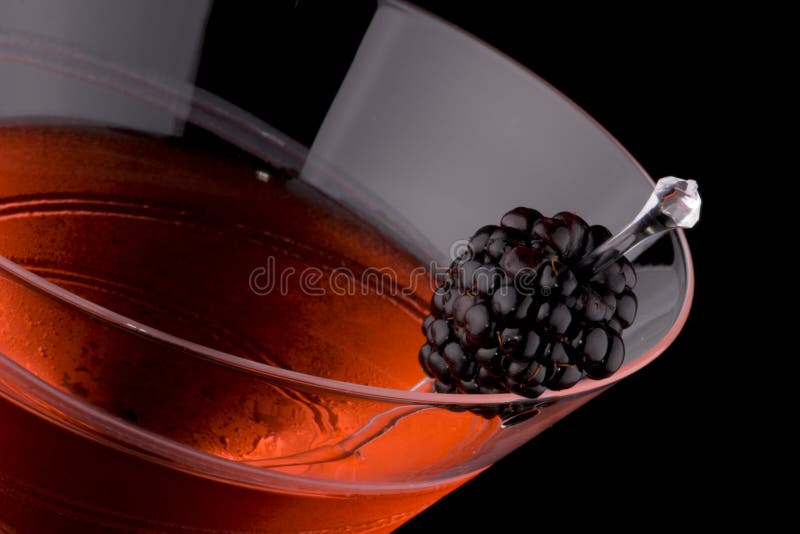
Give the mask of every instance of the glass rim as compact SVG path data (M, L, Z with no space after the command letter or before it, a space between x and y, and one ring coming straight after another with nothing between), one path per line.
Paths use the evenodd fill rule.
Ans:
M308 149L245 111L193 85L137 72L40 38L8 31L0 27L0 61L20 63L111 89L131 98L141 100L208 131L265 161L290 168L301 168L308 154ZM670 328L651 348L608 378L601 380L584 380L565 391L548 391L537 399L530 399L511 393L479 395L449 394L392 389L331 379L271 366L192 342L151 327L105 308L60 287L0 255L0 268L18 281L92 317L130 333L180 349L189 356L212 361L237 371L251 374L272 382L393 403L471 408L480 406L519 403L537 404L571 397L602 389L632 374L652 361L672 343L686 322L693 299L694 275L691 254L683 231L677 231L677 237L686 272L686 281L681 308ZM595 126L598 134L607 137L618 149L622 158L628 158L639 171L643 179L653 184L653 180L625 148L602 126L569 98L531 71L495 48L451 23L402 0L378 0L379 5L391 6L439 25L443 31L457 32L461 37L488 49L511 68L541 84L567 103ZM90 418L105 417L104 427L111 425L141 434L136 441L147 434L163 443L168 440L110 416L88 403L68 396L20 367L17 377L36 384L36 390L50 393L48 397L54 400L76 402ZM175 446L206 457L211 455L176 442ZM329 166L328 171L337 182L342 180L340 172ZM192 113L181 117L179 105L191 109ZM13 360L0 353L0 358L17 367ZM353 486L363 490L363 483ZM292 479L303 478L285 475ZM7 362L0 362L7 369ZM310 187L317 188L303 180Z

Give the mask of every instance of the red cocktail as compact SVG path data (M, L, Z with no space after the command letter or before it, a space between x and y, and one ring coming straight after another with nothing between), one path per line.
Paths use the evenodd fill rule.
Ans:
M314 161L314 181L328 177L325 193L309 184L302 173L304 153L288 140L222 102L154 82L47 46L14 39L0 42L12 64L76 77L112 93L123 90L137 106L146 100L171 118L182 105L193 110L182 118L230 141L226 153L190 128L182 134L156 136L99 127L66 126L56 117L13 117L0 128L0 424L0 528L19 532L146 530L167 531L382 531L394 528L612 384L654 358L678 332L688 310L692 284L690 263L682 238L672 237L673 257L640 273L640 327L632 327L629 363L615 377L529 400L513 395L447 395L415 389L424 376L415 358L422 339L419 327L433 288L426 258L391 232L392 216L365 213L361 196L350 205L342 192L359 185ZM666 280L680 289L678 303L665 307L656 289ZM645 175L638 170L627 179L631 187L650 188ZM503 417L483 417L476 408L506 407ZM532 182L530 192L547 203L548 187ZM613 142L607 147L614 159L630 162Z

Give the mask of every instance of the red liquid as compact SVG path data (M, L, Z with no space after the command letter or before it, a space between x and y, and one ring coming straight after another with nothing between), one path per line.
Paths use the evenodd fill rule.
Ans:
M184 150L168 141L105 131L38 128L0 128L0 253L59 286L142 323L214 349L322 377L407 390L423 377L417 363L420 314L431 293L426 281L410 296L389 297L356 285L356 294L336 295L330 286L332 269L345 266L358 277L365 266L393 268L400 286L410 285L413 259L335 204L297 182L274 175L265 183L250 166ZM408 419L356 455L313 466L280 467L276 471L322 481L351 483L340 491L327 486L312 496L290 487L256 488L217 481L133 454L74 432L76 421L44 404L38 415L10 401L9 390L24 398L32 396L0 372L0 532L110 531L128 526L165 531L386 530L395 527L476 473L459 469L460 458L454 452L497 426L470 414L432 409ZM97 321L5 276L0 276L0 352L47 383L137 427L226 459L239 461L281 457L337 442L392 405L270 384L253 376L192 358L182 352ZM267 267L274 257L276 273L298 273L268 295L255 294L249 284L254 268ZM325 290L325 296L310 296L301 291L298 274L311 266L323 274L312 286ZM409 483L409 490L353 490L360 483ZM417 473L433 466L448 475L426 481Z

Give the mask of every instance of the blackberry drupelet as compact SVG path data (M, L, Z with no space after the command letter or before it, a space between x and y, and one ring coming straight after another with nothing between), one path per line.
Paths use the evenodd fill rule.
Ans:
M599 272L577 266L580 260L612 236L604 226L590 226L574 213L562 212L548 219L533 209L519 207L505 214L499 226L484 226L470 238L468 250L453 262L431 301L431 313L423 322L422 328L427 340L419 352L420 365L433 379L437 392L492 393L513 392L532 399L546 391L570 388L583 378L602 379L617 371L624 361L624 344L620 335L635 319L637 302L633 289L637 280L633 265L624 257Z

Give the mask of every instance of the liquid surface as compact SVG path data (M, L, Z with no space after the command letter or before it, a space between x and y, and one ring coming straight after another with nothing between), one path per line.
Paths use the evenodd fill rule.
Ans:
M59 286L139 322L196 343L241 357L327 378L407 390L424 377L415 357L421 341L420 318L431 295L427 280L414 280L415 261L370 227L301 182L237 161L188 150L176 142L113 131L46 127L0 127L0 254ZM433 480L417 492L354 495L351 488L343 501L297 494L297 489L250 490L181 473L70 433L13 405L0 395L1 426L6 436L0 466L0 517L14 528L67 528L65 520L115 529L124 524L166 525L170 522L259 531L279 523L306 528L381 530L398 525L479 470L461 461L474 456L498 424L470 414L430 408L398 422L389 431L354 454L334 462L280 467L277 472L319 480L366 483ZM192 357L179 350L99 321L4 275L0 276L0 353L41 380L134 426L226 459L257 463L339 443L377 416L384 416L392 405L273 383ZM218 505L204 508L162 497L167 492L196 494L235 511L227 513ZM35 452L35 462L11 462L23 451ZM399 291L417 282L416 291ZM374 268L384 274L366 275Z
M422 377L415 356L420 340L418 314L424 295L379 295L374 286L378 277L364 277L367 267L389 267L403 285L414 262L330 201L301 184L274 175L267 180L253 168L181 150L168 143L122 133L47 129L0 131L3 158L0 164L0 251L6 257L66 289L128 317L176 336L242 357L322 377L407 390ZM27 366L36 374L127 419L162 433L166 426L186 425L186 411L173 410L174 417L163 413L164 402L182 402L164 390L165 382L177 387L182 377L165 375L154 368L129 369L132 359L120 356L125 347L107 347L105 332L80 330L80 336L51 316L52 333L23 335L30 318L42 314L43 309L30 309L25 317L4 315L0 328L15 332L16 345L40 342ZM304 409L284 398L279 408L257 405L236 408L253 413L253 424L263 424L292 410ZM231 454L242 454L253 444L236 444L226 437ZM136 391L119 387L119 381L132 382L131 373L138 373ZM152 403L130 398L148 390ZM218 445L199 444L215 451Z

